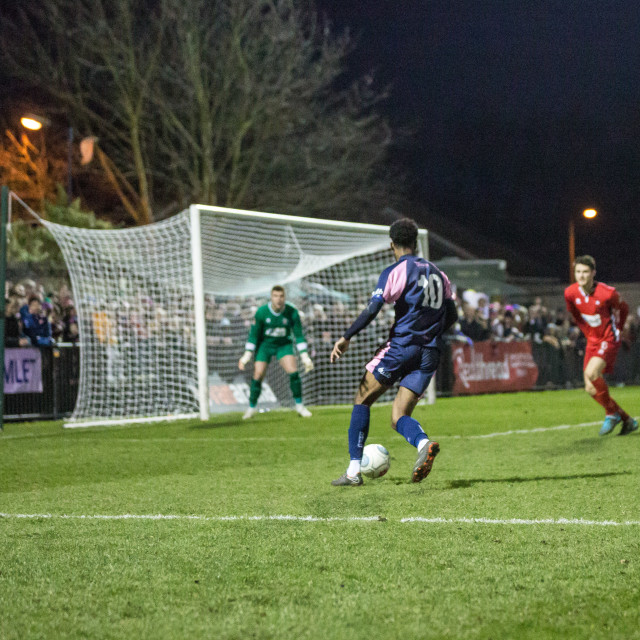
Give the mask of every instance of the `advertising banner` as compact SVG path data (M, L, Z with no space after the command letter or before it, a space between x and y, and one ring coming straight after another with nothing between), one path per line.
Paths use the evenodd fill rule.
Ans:
M531 344L527 342L497 342L485 341L471 345L463 344L452 346L452 358L455 378L453 390L453 395L488 393L527 390L533 388L538 378L538 368L532 356Z
M42 380L42 366L41 353L38 348L9 348L5 349L4 376L4 394L31 393L42 393L43 389Z
M249 395L250 391L249 386L245 380L239 376L235 379L233 383L227 383L222 380L218 374L209 374L209 407L211 413L220 413L230 411L245 411L249 405ZM266 381L263 381L262 388L258 405L258 410L267 410L280 407L279 401Z

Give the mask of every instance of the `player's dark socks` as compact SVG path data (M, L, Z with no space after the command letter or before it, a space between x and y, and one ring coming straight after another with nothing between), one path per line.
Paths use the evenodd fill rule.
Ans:
M295 373L289 374L289 380L291 392L294 399L296 403L302 403L302 385L300 376L298 372L293 372Z
M260 380L252 379L250 385L250 393L249 402L251 407L255 407L261 392L262 383Z
M353 406L348 434L350 460L358 460L362 459L362 454L365 442L369 432L370 412L370 407L366 405L358 404Z
M612 415L618 412L624 421L628 416L610 396L607 384L604 379L604 378L600 377L592 381L597 393L593 396L595 401L599 403L604 408L607 415Z
M403 416L397 421L396 426L397 432L405 438L409 444L417 448L421 440L428 439L420 424L416 420L409 416Z

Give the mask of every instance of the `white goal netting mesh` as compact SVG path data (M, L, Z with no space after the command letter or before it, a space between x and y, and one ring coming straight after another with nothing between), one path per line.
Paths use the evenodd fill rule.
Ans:
M273 284L285 285L287 300L299 308L315 369L302 375L304 400L307 405L350 403L364 366L386 337L393 318L393 309L386 306L375 321L354 339L348 352L335 366L328 363L332 346L365 306L383 268L392 262L387 228L325 222L199 207L209 404L211 411L240 410L246 403L252 366L243 373L237 369L256 307L267 302ZM44 222L60 244L69 269L78 314L81 343L81 368L78 399L68 426L193 416L199 413L196 325L194 307L193 253L190 211L185 211L168 220L139 228L108 231L84 230ZM292 405L288 376L275 363L271 363L261 399L263 407Z

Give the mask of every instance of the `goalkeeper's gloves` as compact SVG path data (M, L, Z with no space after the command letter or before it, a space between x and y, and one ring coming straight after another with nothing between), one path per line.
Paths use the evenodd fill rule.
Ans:
M244 370L247 364L248 364L252 357L252 352L248 350L246 350L241 358L240 358L238 366L240 370Z
M306 351L305 351L300 354L300 356L301 360L304 367L304 373L308 373L313 370L314 366L312 361L310 357Z

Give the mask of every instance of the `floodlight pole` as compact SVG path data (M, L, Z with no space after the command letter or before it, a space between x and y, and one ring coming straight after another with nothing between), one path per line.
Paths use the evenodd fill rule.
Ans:
M0 213L0 280L4 289L6 285L7 243L8 208L9 198L9 191L7 186L2 186L0 198L1 198ZM0 299L0 361L2 364L2 374L0 377L0 431L3 431L4 419L4 388L5 370L4 366L5 356L5 326L6 322L5 313L6 304L5 299L5 293L3 289L3 293Z

